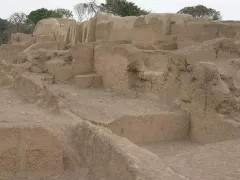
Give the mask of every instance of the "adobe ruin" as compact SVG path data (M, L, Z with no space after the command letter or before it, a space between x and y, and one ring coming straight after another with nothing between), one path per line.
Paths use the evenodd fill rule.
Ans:
M191 15L175 14L153 14L137 17L119 17L98 12L96 16L87 21L79 23L74 20L60 19L47 19L39 22L32 35L18 33L12 35L10 44L0 46L0 102L2 107L0 113L0 179L26 178L41 179L128 180L142 180L231 179L240 179L239 164L240 110L240 22L230 22L195 19Z

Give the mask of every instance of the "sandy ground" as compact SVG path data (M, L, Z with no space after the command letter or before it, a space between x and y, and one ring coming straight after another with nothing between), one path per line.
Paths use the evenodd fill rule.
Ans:
M238 180L240 176L240 143L240 139L235 140L211 144L199 144L188 140L180 141L176 141L160 143L153 143L139 144L139 146L148 150L159 156L163 163L170 167L174 173L180 174L187 180Z
M75 87L68 85L56 84L58 85L51 85L50 88L55 94L60 94L66 101L74 114L86 120L98 122L106 124L111 122L125 115L131 115L135 116L136 115L140 116L142 115L157 114L162 111L171 110L170 107L160 103L158 100L154 100L146 97L139 96L138 94L134 93L130 95L123 95L111 92L107 92L102 89L79 89Z

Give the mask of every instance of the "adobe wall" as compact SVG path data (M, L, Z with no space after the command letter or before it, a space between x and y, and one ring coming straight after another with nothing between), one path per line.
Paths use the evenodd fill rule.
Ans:
M184 140L188 138L189 132L189 126L190 122L187 113L183 112L175 112L161 111L157 114L151 115L135 116L127 115L123 116L115 121L114 121L107 125L107 129L108 128L115 134L126 138L132 142L136 144L156 142L172 141L179 140Z
M35 125L23 124L19 125L13 124L9 125L5 124L0 124L0 141L1 145L0 152L0 179L11 179L14 177L21 179L30 178L32 177L41 179L46 177L60 175L63 171L63 157L62 148L57 138L43 126L39 125Z
M73 75L78 75L92 73L93 71L94 52L94 48L92 44L90 43L80 43L82 44L77 44L72 46L69 51L73 59L72 65L73 69Z
M80 38L79 42L87 42L107 40L107 41L118 40L126 40L152 42L163 39L167 35L174 35L179 36L183 38L195 41L201 42L212 39L221 37L225 37L239 39L239 30L240 26L239 23L203 20L204 19L196 19L189 15L165 13L166 14L156 13L152 13L148 15L144 16L135 17L135 16L124 17L120 17L107 14L103 13L97 13L95 17L87 21L81 23L81 29L77 29L77 33ZM180 44L179 46L184 45L185 44Z
M191 47L176 52L169 60L167 69L165 72L165 79L163 84L157 85L160 86L159 92L163 99L165 98L169 101L177 100L179 105L190 112L191 120L190 136L193 140L206 143L222 141L236 138L240 136L240 126L238 121L239 115L239 101L237 97L239 96L239 67L238 52L239 50L231 39L222 38L207 42ZM217 49L217 57L214 55Z
M15 33L11 35L11 37L10 44L15 45L13 44L18 45L31 45L35 43L36 41L35 37L31 34Z
M195 20L191 21L190 21L185 24L173 24L171 30L172 35L177 35L187 37L192 39L195 41L203 42L204 41L222 37L232 38L239 39L239 35L238 33L240 29L240 24L238 23L233 23L217 21L196 20Z
M53 18L42 20L37 24L33 34L36 38L37 42L52 41L64 41L67 43L74 44L84 42L104 41L127 40L143 42L153 42L165 39L165 35L175 35L181 37L185 40L189 40L187 44L194 44L190 41L204 42L203 41L221 37L225 37L239 39L240 36L238 32L240 27L239 23L235 22L235 23L216 21L212 21L194 18L190 15L165 13L166 14L156 13L152 13L144 16L134 17L136 16L122 17L116 16L99 12L96 16L87 21L85 21L77 24L75 20L61 19L55 19ZM176 46L181 47L187 46L182 41Z
M22 52L23 50L27 48L27 46L23 45L19 45L5 44L0 46L0 56L1 60L5 60L6 62L11 64L16 58L18 54Z
M69 28L64 29L62 34L66 35L64 40L71 45L69 52L72 59L59 59L59 62L53 61L47 62L49 73L55 76L51 67L60 64L66 65L67 71L66 76L64 76L64 70L58 80L62 83L77 75L95 73L101 76L104 88L116 92L125 93L131 90L136 90L142 92L155 93L160 96L162 101L171 102L180 102L180 106L184 108L188 108L191 113L192 123L191 137L196 140L201 142L210 141L216 141L239 136L237 128L223 114L216 109L222 106L228 106L232 110L226 114L229 116L238 113L238 106L239 102L236 100L239 95L239 73L237 69L234 75L228 76L232 69L226 69L227 65L226 62L235 58L239 58L240 43L231 39L235 37L235 31L238 27L238 24L228 24L217 21L212 21L194 20L191 16L185 15L163 14L150 14L146 16L134 17L118 17L99 13L88 21L78 24L70 23ZM229 86L225 89L220 87L229 92L229 100L221 100L212 106L209 98L219 94L213 90L215 87L213 82L209 82L200 78L199 83L200 88L196 88L198 82L193 72L197 69L201 68L209 70L211 65L202 67L201 62L211 62L215 64L218 72L212 75L219 77L213 81L223 86ZM186 39L188 44L205 41L199 44L176 50L175 45L178 45L179 41L185 42ZM145 41L147 43L152 42L153 51L147 50L139 49L139 43ZM57 22L49 29L55 36L60 26L59 22L55 19L50 21ZM47 19L46 28L41 26L35 31L44 32L50 27ZM168 39L174 47L162 47L161 42L168 42ZM204 106L192 109L189 107L206 103L210 106L208 107ZM212 128L212 132L207 132L215 123L221 130ZM198 99L193 99L193 93L196 98L200 97L199 101L204 99L204 102L198 102ZM39 72L43 72L42 66L45 62L40 62L41 67ZM231 132L225 137L222 135L227 132ZM206 113L209 108L212 112ZM213 122L211 119L220 119ZM157 48L165 49L156 51ZM32 96L37 96L35 91ZM223 99L224 95L218 95ZM204 69L202 74L206 74ZM220 78L225 78L224 82ZM207 94L212 92L211 96ZM226 36L230 38L221 37ZM207 41L209 39L215 39Z
M189 15L164 14L152 14L145 16L135 17L131 16L127 17L120 17L116 16L108 15L104 13L98 13L95 17L89 20L89 22L82 22L86 25L83 28L83 37L83 41L88 42L94 41L109 40L109 41L114 40L124 40L147 41L151 41L162 38L160 36L171 34L171 25L173 21L178 24L183 22L188 21L193 18Z
M240 70L239 59L239 43L227 38L220 38L211 41L207 41L200 44L169 53L168 56L161 59L162 54L155 50L155 58L167 61L165 65L161 63L164 67L151 70L151 59L149 56L149 51L142 51L130 44L115 44L107 43L96 46L94 55L94 65L96 73L102 76L104 87L112 91L125 93L131 90L137 90L141 92L155 92L160 96L162 102L176 102L184 109L188 109L191 115L191 138L196 141L205 142L213 142L232 139L240 136L239 125L238 121L231 122L231 117L239 119L239 101L237 97L239 96L240 79L239 74Z
M107 14L99 12L96 16L87 21L82 22L74 25L70 28L70 32L65 40L70 43L81 42L88 42L101 41L103 40L108 41L121 40L144 41L155 41L156 39L160 39L165 35L171 35L171 25L174 23L178 24L185 23L193 19L194 18L190 15L171 14L169 13L163 14L151 14L144 16L136 17L132 16L126 17L120 17Z
M136 16L122 17L116 16L99 12L96 16L87 21L85 21L77 24L75 20L57 19L52 18L43 20L38 23L34 32L34 36L36 36L38 42L47 40L48 39L52 41L56 40L60 41L64 41L71 44L75 44L79 42L109 41L120 40L127 40L145 42L154 42L157 40L164 40L166 35L173 35L181 37L185 40L189 40L187 44L194 44L190 41L204 42L203 41L221 37L225 37L239 39L240 37L239 33L240 27L239 23L235 22L229 23L231 22L212 21L194 18L190 15L165 13L166 14L156 13L152 13L144 16L134 17ZM178 45L178 47L182 47L186 46L182 40Z
M96 41L101 40L122 40L145 41L153 41L159 39L164 35L171 35L171 25L173 21L177 24L186 22L192 19L192 16L188 15L166 14L151 14L144 16L136 17L132 16L128 17L120 17L108 15L99 12L96 16L97 17L96 34Z
M143 71L145 68L144 62L145 60L145 55L137 48L130 44L120 44L107 43L96 46L94 56L94 64L95 72L101 76L103 80L103 84L105 88L113 91L125 93L134 88L134 82L139 71Z
M191 99L191 107L189 108L191 113L191 130L190 134L192 139L196 141L208 143L235 139L240 137L240 127L238 119L239 117L239 102L234 95L233 91L229 88L227 82L222 79L217 69L213 64L209 63L200 63L193 72L194 81L190 84L192 88L192 92L190 93Z
M162 163L158 157L150 152L140 148L135 145L128 140L117 136L110 131L102 127L96 126L86 122L78 124L75 129L72 130L73 136L72 134L73 143L78 152L85 158L87 164L90 169L91 175L90 179L127 180L144 180L148 179L157 180L161 179L172 180L180 180L185 178L180 176L174 172Z
M60 26L60 25L56 19L52 18L48 19L45 19L38 22L33 33L33 35L44 35L53 34Z
M84 41L82 40L83 36L83 25L85 24L81 23L77 23L75 24L71 24L69 29L68 30L67 34L64 40L67 44L71 44L74 45Z
M76 21L74 20L68 19L54 18L50 18L48 19L44 19L38 22L33 33L34 37L36 37L36 42L55 41L64 41L66 37L70 27L73 25L71 24L76 24Z

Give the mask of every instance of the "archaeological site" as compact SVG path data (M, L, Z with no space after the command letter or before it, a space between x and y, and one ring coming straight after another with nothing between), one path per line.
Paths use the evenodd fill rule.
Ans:
M93 18L79 23L71 19L55 18L45 19L38 22L32 35L14 32L9 43L0 45L0 180L171 180L240 180L240 21L218 21L195 18L188 14L154 13L137 17L133 16L121 17L99 12Z

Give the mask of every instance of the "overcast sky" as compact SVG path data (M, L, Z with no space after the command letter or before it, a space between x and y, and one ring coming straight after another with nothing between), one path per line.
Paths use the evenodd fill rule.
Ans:
M221 12L224 20L240 20L240 0L130 0L145 9L150 10L153 12L160 13L171 12L175 13L180 9L186 6L191 6L201 4L205 5L205 6L213 8ZM61 8L65 8L73 11L73 6L83 0L6 0L0 7L0 18L8 18L12 13L17 12L23 12L27 14L33 10L44 7L50 9ZM98 2L104 2L104 0L98 0Z

